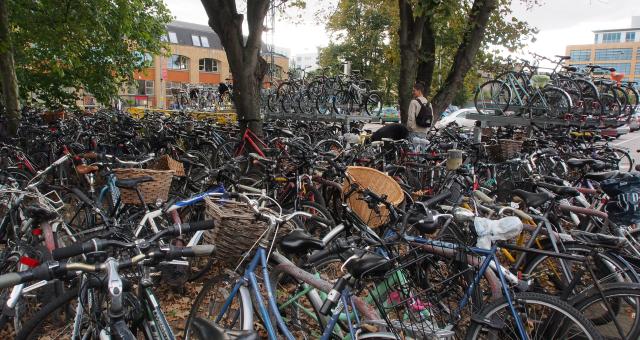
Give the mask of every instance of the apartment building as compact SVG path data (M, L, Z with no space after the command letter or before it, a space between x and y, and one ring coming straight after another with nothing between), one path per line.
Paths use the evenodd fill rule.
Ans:
M152 66L134 74L135 83L123 91L121 98L127 101L129 105L159 108L170 108L174 100L172 93L172 89L179 89L188 84L210 86L216 86L221 82L233 82L225 52L219 38L213 30L208 26L179 21L175 21L167 25L167 32L162 39L169 43L171 56L154 56L148 55L140 57L152 61ZM269 62L273 59L274 66L273 73L275 79L280 79L286 76L289 66L288 49L272 49L265 45L262 52L264 58ZM265 80L270 80L268 75Z
M625 74L624 80L635 81L640 81L640 16L633 16L630 27L626 28L610 29L593 31L594 35L594 40L593 44L569 45L566 48L566 54L572 57L567 63L577 66L590 64L594 64L609 68L615 68L617 72Z

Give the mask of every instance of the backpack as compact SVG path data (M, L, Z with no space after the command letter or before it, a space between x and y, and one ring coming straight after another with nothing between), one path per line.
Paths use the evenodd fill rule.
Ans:
M608 203L604 208L609 215L609 220L614 223L620 225L640 224L640 173L634 172L620 174L613 178L602 181L600 184L601 189L608 195L610 199Z
M418 127L426 128L431 127L432 122L433 118L432 106L429 102L423 103L419 100L415 99L420 105L420 110L415 120Z

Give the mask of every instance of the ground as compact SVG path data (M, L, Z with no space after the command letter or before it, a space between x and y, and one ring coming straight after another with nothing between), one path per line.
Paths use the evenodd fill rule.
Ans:
M628 149L631 155L635 161L635 165L640 164L640 153L637 152L637 150L640 150L640 130L635 132L623 135L618 139L610 143L614 146Z

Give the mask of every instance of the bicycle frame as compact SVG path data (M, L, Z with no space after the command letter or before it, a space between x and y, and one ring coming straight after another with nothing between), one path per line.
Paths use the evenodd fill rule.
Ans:
M252 150L262 157L266 157L264 153L258 145L259 144L263 147L267 147L266 143L261 140L257 135L247 128L244 133L239 145L234 154L236 157L242 155L245 149L246 142L248 143Z

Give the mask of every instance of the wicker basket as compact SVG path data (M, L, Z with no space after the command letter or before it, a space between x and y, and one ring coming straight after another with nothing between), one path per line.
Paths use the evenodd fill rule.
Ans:
M112 170L118 179L129 179L147 176L153 177L153 181L141 183L137 186L143 196L145 203L155 203L159 200L166 203L174 172L171 170L162 171L164 170L141 169L134 168L121 168ZM140 200L135 190L127 189L120 189L121 202L127 204L141 204Z
M355 183L359 184L362 188L366 188L379 195L386 195L388 201L395 205L402 203L404 199L404 194L399 184L391 177L377 170L367 167L351 166L347 168L347 175L350 179L343 184L343 192L349 191L350 184ZM371 227L375 228L380 226L389 221L389 210L381 204L379 209L380 213L375 212L374 210L369 208L368 203L361 199L362 195L354 192L348 199L348 204L353 211L365 222Z
M183 163L175 160L168 155L164 155L156 160L154 164L149 168L157 170L170 170L174 171L174 175L180 177L185 176L185 172Z
M221 201L215 201L205 196L206 212L207 218L214 220L216 225L214 229L206 232L204 237L206 242L216 246L215 258L225 264L235 266L246 252L250 250L255 243L263 234L268 227L268 223L257 219L250 207L244 202L230 201L219 202ZM290 221L279 227L276 242L295 228L295 225Z
M488 157L491 162L500 163L512 158L516 156L522 149L523 141L510 140L506 139L500 139L498 144L486 145L485 148Z

